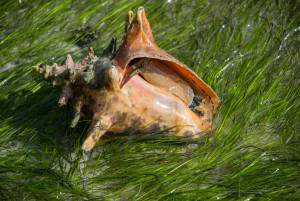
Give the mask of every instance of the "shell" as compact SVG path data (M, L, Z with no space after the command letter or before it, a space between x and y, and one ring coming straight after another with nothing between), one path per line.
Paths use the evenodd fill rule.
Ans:
M86 151L91 150L102 136L107 132L122 133L130 129L134 131L139 130L146 132L164 130L172 135L181 136L188 135L194 137L211 127L211 118L218 104L217 97L210 87L203 82L196 74L178 61L157 47L153 39L149 24L145 16L143 8L139 8L136 18L132 20L133 12L128 12L125 28L126 33L120 46L117 51L115 37L100 57L95 56L92 47L84 59L74 64L72 57L68 54L62 65L53 64L52 66L42 65L32 67L45 78L43 79L50 81L53 87L58 88L62 91L58 105L63 106L70 102L75 114L71 123L71 127L75 127L79 120L83 118L92 120L87 136L81 147ZM144 38L139 46L136 42L138 37Z

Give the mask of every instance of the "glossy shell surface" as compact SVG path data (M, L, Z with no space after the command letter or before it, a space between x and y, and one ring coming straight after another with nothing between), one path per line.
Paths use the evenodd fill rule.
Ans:
M150 83L165 89L169 92L183 100L187 105L191 105L191 99L192 95L200 96L205 100L205 104L198 102L198 107L195 109L204 113L202 118L207 127L211 127L213 116L220 102L218 97L208 84L200 79L196 73L195 73L185 65L158 47L154 41L149 22L146 17L145 12L143 7L140 7L137 12L136 16L134 20L129 20L124 38L114 58L113 63L115 66L119 67L123 74L125 81L130 78L133 73L139 70L145 79ZM158 78L153 72L157 72L161 71L173 81L172 83L164 81ZM179 90L171 91L174 87ZM174 75L179 82L173 79ZM193 93L190 92L192 88ZM152 65L147 65L147 63Z

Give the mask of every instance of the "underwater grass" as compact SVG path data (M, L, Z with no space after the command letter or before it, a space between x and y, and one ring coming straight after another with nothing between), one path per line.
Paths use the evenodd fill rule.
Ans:
M0 1L0 111L0 200L185 200L295 200L300 198L299 107L299 79L300 71L299 56L300 10L298 1L249 1L223 1L219 0L207 1L107 1L41 1ZM206 82L211 86L221 99L221 104L215 117L215 123L211 134L195 142L185 142L165 138L155 139L144 137L129 139L125 136L96 148L91 152L85 153L80 149L80 145L85 136L88 123L83 121L74 129L70 129L71 111L69 107L60 108L57 104L60 93L32 71L31 66L41 63L49 64L62 62L65 56L70 53L76 61L81 59L91 45L94 49L96 54L100 54L113 36L117 36L120 42L124 29L124 16L130 10L136 11L139 6L144 6L152 28L154 39L160 47L193 69Z

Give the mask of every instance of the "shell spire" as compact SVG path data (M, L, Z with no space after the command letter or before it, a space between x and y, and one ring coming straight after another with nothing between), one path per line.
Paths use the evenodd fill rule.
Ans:
M74 89L78 93L81 89L80 83L88 82L92 80L93 71L87 72L89 73L83 72L88 68L93 68L94 51L90 47L88 53L83 60L75 63L74 62L70 54L67 55L63 63L59 65L55 63L51 66L41 64L41 65L37 66L33 66L33 69L43 76L44 79L50 81L53 87L60 88L62 92L58 103L61 107L67 104L68 100L73 99L74 93ZM77 85L74 83L77 82Z

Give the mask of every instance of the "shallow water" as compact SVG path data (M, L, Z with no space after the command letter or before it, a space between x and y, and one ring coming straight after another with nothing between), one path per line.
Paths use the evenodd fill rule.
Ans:
M1 1L0 6L0 140L0 198L10 200L72 199L78 200L88 199L125 200L135 199L164 200L177 199L182 200L235 199L294 199L299 195L298 166L299 151L298 146L299 120L299 6L291 1L168 1L50 1ZM88 127L88 122L80 122L77 129L69 129L72 116L70 107L60 108L57 104L59 93L32 71L31 66L43 63L50 65L54 62L61 63L67 54L71 54L75 61L81 59L91 45L94 49L96 54L100 54L110 41L112 36L117 36L120 43L124 30L124 16L130 10L136 11L140 5L144 6L153 31L154 39L160 47L191 68L214 89L221 99L222 104L217 113L211 134L189 146L180 140L171 140L166 138L154 139L143 136L138 137L124 136L103 144L90 153L84 153L79 149Z

